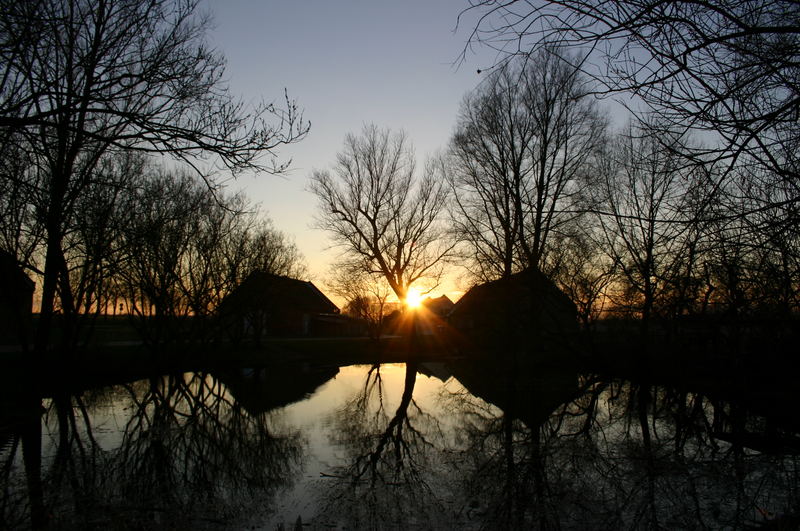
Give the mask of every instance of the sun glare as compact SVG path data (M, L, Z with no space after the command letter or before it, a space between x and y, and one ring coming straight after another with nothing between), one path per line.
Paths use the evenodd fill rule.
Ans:
M406 298L406 305L411 308L416 308L420 306L422 302L423 298L421 293L415 288L409 288Z

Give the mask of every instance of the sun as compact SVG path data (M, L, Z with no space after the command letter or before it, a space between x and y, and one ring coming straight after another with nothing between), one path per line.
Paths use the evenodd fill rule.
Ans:
M418 308L421 304L423 299L422 295L418 289L412 287L408 290L405 301L406 305L410 308Z

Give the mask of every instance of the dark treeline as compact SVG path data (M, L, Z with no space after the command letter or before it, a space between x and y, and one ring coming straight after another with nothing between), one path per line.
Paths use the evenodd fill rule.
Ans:
M666 126L654 115L634 119L620 131L611 130L592 93L597 85L570 64L575 60L562 48L546 48L536 54L509 61L490 73L482 85L465 99L451 148L453 203L453 229L461 244L461 257L482 280L494 279L535 265L572 297L585 325L603 314L639 317L644 323L655 317L671 318L694 314L761 315L786 318L797 312L800 249L797 228L797 197L789 180L742 157L737 164L696 157L703 149L700 135Z
M633 317L643 321L691 315L790 317L798 311L799 242L797 227L797 200L790 183L772 171L745 161L731 166L727 161L697 160L697 153L705 149L698 135L664 128L654 115L643 121L633 118L620 131L613 131L600 103L590 95L597 85L570 65L561 48L548 48L531 57L513 60L495 69L463 102L450 148L427 166L415 189L412 185L413 162L397 162L410 154L404 144L392 143L391 132L366 127L360 140L350 137L336 169L337 179L327 173L315 174L313 190L320 200L320 227L327 229L345 250L343 262L336 265L336 287L360 316L384 307L390 290L402 298L416 281L438 283L444 262L451 258L463 265L470 281L481 282L509 276L530 267L538 267L575 301L584 326L603 316ZM381 156L404 171L400 185L397 167L369 165ZM448 186L449 201L442 201L444 190L429 183L438 178Z
M605 312L640 318L646 330L649 319L701 314L780 319L797 315L799 282L797 141L798 88L796 59L800 46L798 5L788 2L741 1L718 7L679 1L632 0L621 2L543 2L539 4L475 2L460 15L463 25L475 16L469 43L494 46L501 58L478 89L464 101L454 141L457 232L475 271L495 277L533 264L549 275L576 301L584 324ZM605 97L628 109L630 123L612 133L598 109Z
M225 59L205 43L210 19L199 12L197 0L42 0L31 2L1 2L0 18L0 246L36 277L42 303L33 342L39 352L54 348L66 356L86 339L86 317L118 309L120 303L133 315L156 317L146 322L145 339L161 343L179 334L181 316L205 316L221 296L253 268L269 268L275 272L297 274L299 266L297 250L243 199L223 193L218 176L248 170L278 173L287 167L275 158L277 147L300 140L309 128L287 96L284 108L271 104L248 108L230 94L224 80Z
M88 342L97 317L104 315L130 314L144 341L153 347L191 339L200 341L214 337L208 321L222 299L252 272L258 270L297 277L305 273L304 263L296 246L241 194L233 195L211 189L188 172L173 170L151 163L140 154L123 153L107 156L101 161L84 193L77 200L64 224L63 257L67 271L67 281L60 285L55 307L60 316L55 325L61 334L72 334L63 345L69 352ZM28 204L9 194L3 204L13 218L26 218L19 226L1 225L7 242L25 250L30 267L35 268L42 260L46 240L37 212L39 208L33 196ZM34 172L29 167L19 180L33 186L29 180ZM64 304L62 293L68 295L70 307Z

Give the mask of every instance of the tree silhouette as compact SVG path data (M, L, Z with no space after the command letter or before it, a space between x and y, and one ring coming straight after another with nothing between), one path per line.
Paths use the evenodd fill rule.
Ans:
M605 140L606 123L593 100L585 97L591 88L582 74L559 55L560 49L554 47L543 49L524 61L512 61L497 68L462 104L458 124L451 143L451 162L449 181L453 191L452 223L456 236L463 244L468 265L483 281L504 277L527 267L537 267L546 271L554 242L576 216L579 193Z
M359 137L352 134L346 136L343 150L339 153L333 171L316 171L312 174L310 188L319 200L317 227L327 231L343 252L344 260L353 268L384 277L400 301L405 299L408 289L414 282L424 279L438 280L442 273L443 261L453 247L443 239L444 231L439 219L447 197L447 190L440 175L440 169L434 160L427 165L421 177L416 173L416 163L411 145L404 133L394 133L367 124Z
M96 168L105 155L118 149L167 154L192 165L207 156L229 171L250 168L280 172L285 166L274 159L266 164L262 159L280 146L303 138L308 129L288 97L284 110L270 103L250 111L230 95L223 81L224 59L203 42L210 19L198 14L197 0L43 0L34 2L4 2L0 15L0 62L2 89L0 112L1 150L21 149L31 154L32 174L40 176L36 190L26 201L34 203L41 218L46 239L44 255L41 315L37 346L41 352L48 346L56 297L65 316L74 316L76 309L65 252L65 236L71 231L77 203L97 177ZM74 333L68 319L61 346L68 350Z
M797 180L797 161L791 147L797 143L797 112L800 105L796 57L800 46L799 9L793 1L748 0L721 4L685 1L628 0L611 3L599 0L581 1L547 1L536 4L512 0L504 2L478 1L461 13L465 18L473 14L479 17L471 31L470 44L482 43L498 48L503 62L516 55L530 56L553 41L587 52L578 58L581 69L600 83L600 93L629 92L659 116L667 130L705 130L719 136L722 144L698 152L705 158L712 154L734 163L739 158L752 158L781 177Z

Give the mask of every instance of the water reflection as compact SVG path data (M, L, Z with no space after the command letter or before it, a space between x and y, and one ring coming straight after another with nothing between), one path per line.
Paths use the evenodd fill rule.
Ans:
M413 398L420 365L412 361L404 367L402 378L397 380L393 389L387 389L384 379L384 368L375 364L365 371L363 383L333 415L331 443L344 451L342 462L326 475L327 481L320 482L323 512L316 522L327 527L372 528L384 526L395 527L430 527L441 519L443 508L439 504L436 469L441 463L444 436L436 416L431 414L426 405ZM391 393L399 394L399 403L390 405Z
M797 457L791 453L768 454L746 447L738 435L764 423L764 419L747 413L741 406L673 388L586 376L576 379L577 394L565 381L541 392L542 400L532 403L524 397L535 397L541 380L533 381L517 372L509 380L486 378L484 371L479 388L485 388L491 380L497 387L483 396L497 396L498 404L516 390L517 400L504 411L487 410L485 404L467 395L456 396L464 421L467 442L460 455L458 475L464 498L472 500L472 517L483 527L558 529L681 528L738 528L768 523L795 527L798 522ZM547 401L554 409L547 417L539 415ZM555 399L560 393L566 399L559 405Z
M48 525L57 528L113 528L125 521L124 528L198 528L228 524L263 513L271 496L294 480L303 458L302 434L286 426L278 413L251 414L235 400L220 381L207 373L160 377L106 389L99 393L59 394L48 400L43 422L47 437L41 442L39 463L45 491L43 496L30 489L32 527ZM21 499L4 507L3 524L16 529L24 523ZM12 447L5 459L10 483L16 450ZM23 438L25 470L29 469L28 440Z
M443 395L462 420L463 434L462 448L455 453L452 467L459 472L457 482L461 492L459 498L465 501L467 519L479 526L519 529L537 527L545 529L559 528L558 502L562 493L553 491L552 472L548 470L551 436L558 423L551 427L549 419L560 416L553 411L575 396L576 376L553 371L544 376L511 371L502 371L487 363L464 363L455 368L454 374L470 391Z
M491 362L463 361L433 364L377 365L342 368L303 365L171 375L77 393L64 391L43 399L35 395L4 397L0 426L0 528L226 528L294 526L296 522L330 528L601 529L636 528L738 528L768 525L795 528L800 522L799 422L790 408L772 408L791 396L736 396L725 392L620 379L571 370L520 366L508 371Z

